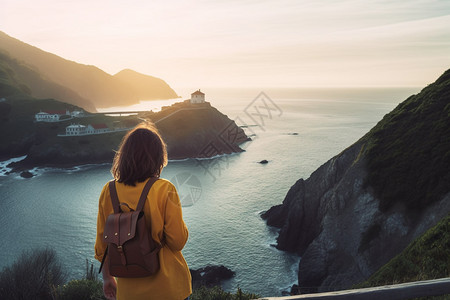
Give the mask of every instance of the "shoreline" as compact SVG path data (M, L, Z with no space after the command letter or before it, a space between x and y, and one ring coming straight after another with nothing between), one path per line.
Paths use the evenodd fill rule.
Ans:
M54 163L34 164L31 162L25 162L21 164L27 158L27 154L22 156L8 158L0 161L0 177L15 174L19 175L23 172L30 172L33 176L37 176L36 171L45 169L70 171L73 169L78 169L80 170L90 166L99 166L108 164L112 164L112 160L108 161L104 161L80 163ZM239 152L225 153L208 157L196 157L174 158L168 159L168 163L172 163L183 162L190 160L201 160L201 161L217 159L223 157L236 155L246 151L244 150Z

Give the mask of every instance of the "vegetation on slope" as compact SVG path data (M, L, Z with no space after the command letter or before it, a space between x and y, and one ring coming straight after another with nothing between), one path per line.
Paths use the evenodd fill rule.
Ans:
M403 204L408 210L419 210L442 197L449 192L450 172L450 70L448 70L434 83L424 89L418 94L410 97L382 119L363 139L366 139L366 151L368 174L366 183L374 188L375 194L380 200L380 209L386 211L397 203Z
M125 132L121 132L99 135L83 136L67 138L56 136L65 133L65 127L73 123L78 123L86 125L104 123L112 127L112 124L126 124L131 123L130 128L140 121L135 117L110 117L99 114L89 115L83 118L69 119L59 122L44 122L38 123L34 122L34 115L42 110L81 110L79 107L51 99L36 99L23 94L10 96L4 101L0 102L0 138L3 142L0 146L0 158L8 158L32 153L38 153L40 158L44 161L47 152L48 160L60 165L64 158L57 159L61 156L67 157L73 153L73 157L80 156L81 161L67 161L71 164L103 162L111 160L114 154L112 150L116 148ZM84 160L80 154L83 150L86 154Z
M19 300L26 299L49 300L104 300L102 283L97 277L97 272L95 272L92 264L90 266L86 260L86 274L84 278L72 280L66 283L66 274L59 259L54 250L48 249L34 249L32 250L23 252L21 256L10 266L5 267L0 273L0 299ZM201 287L194 289L190 299L195 300L246 300L258 298L258 295L244 292L238 288L236 294L224 291L219 285L211 288Z
M436 278L450 277L450 213L436 225L430 229L410 244L406 249L377 271L366 281L356 286L357 288L379 286L423 280L438 279Z
M0 157L9 157L22 155L26 154L31 147L38 139L38 127L34 122L34 115L41 110L51 109L52 110L73 110L79 108L69 104L50 99L46 99L38 100L24 94L19 94L14 96L9 96L6 101L0 102L0 125L2 129L0 132L0 139L3 142L0 146ZM58 134L49 123L48 130L53 131L53 135ZM56 123L51 125L56 127ZM40 136L44 137L43 132Z

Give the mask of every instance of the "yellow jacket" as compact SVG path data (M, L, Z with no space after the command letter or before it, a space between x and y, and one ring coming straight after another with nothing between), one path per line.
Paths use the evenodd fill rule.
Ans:
M117 300L143 300L147 299L170 300L181 300L186 298L192 293L190 272L187 264L181 252L188 239L188 230L182 218L182 211L179 197L175 188L169 180L159 179L152 186L143 209L146 221L151 224L153 239L159 243L165 234L166 244L159 252L160 270L152 276L140 278L116 278L117 284ZM103 241L103 235L104 227L107 216L113 213L108 183L103 188L100 197L97 224L97 234L95 246L95 258L101 262L107 245ZM133 187L116 182L117 193L120 202L126 202L131 208L135 209L146 181L137 184ZM126 209L123 205L121 209Z

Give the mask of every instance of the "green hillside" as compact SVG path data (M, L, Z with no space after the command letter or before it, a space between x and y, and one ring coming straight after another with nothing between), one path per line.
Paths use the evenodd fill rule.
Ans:
M0 157L7 158L27 154L30 149L33 145L41 144L51 136L55 136L59 133L63 133L65 126L69 125L74 120L69 120L56 123L43 123L39 124L34 122L34 115L42 110L82 110L79 107L52 99L36 99L25 94L15 94L17 95L7 97L6 101L0 102L0 139L2 142L0 145Z
M434 83L425 88L418 94L410 97L382 119L363 139L366 143L365 150L367 159L368 175L366 184L374 188L375 194L380 200L380 209L385 211L397 204L404 205L408 210L417 211L440 199L449 192L450 172L450 70L448 70Z
M406 249L377 271L366 281L356 286L357 288L379 286L416 281L450 277L450 214L410 244Z

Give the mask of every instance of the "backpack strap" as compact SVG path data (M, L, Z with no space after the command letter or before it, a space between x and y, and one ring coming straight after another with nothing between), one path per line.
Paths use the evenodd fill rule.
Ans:
M136 211L140 211L142 210L146 200L148 194L154 182L155 182L160 178L156 177L151 177L147 182L141 194ZM121 213L120 204L117 193L115 184L115 180L113 180L109 182L109 186L112 205L114 210L114 213ZM107 245L99 270L99 273L101 273L102 268L104 264L106 256L108 253L108 247ZM157 247L158 250L163 247L165 243L165 239L163 239L163 240Z
M154 183L155 182L160 178L157 177L151 177L147 182L142 192L137 206L136 211L142 211L143 208L145 204L149 191Z
M117 193L115 184L115 180L113 180L109 182L109 185L111 200L114 212L115 213L119 213L121 212L120 205Z
M108 253L108 250L109 244L106 248L105 252L102 259L100 267L98 273L100 274L102 270L102 268L104 264L106 257Z
M151 177L147 182L143 189L137 206L136 211L140 211L142 210L146 200L148 194L154 182L155 182L160 178L156 177ZM113 207L114 213L118 213L122 212L122 211L120 207L121 203L119 201L115 184L115 180L113 180L109 182L109 186L112 205Z

